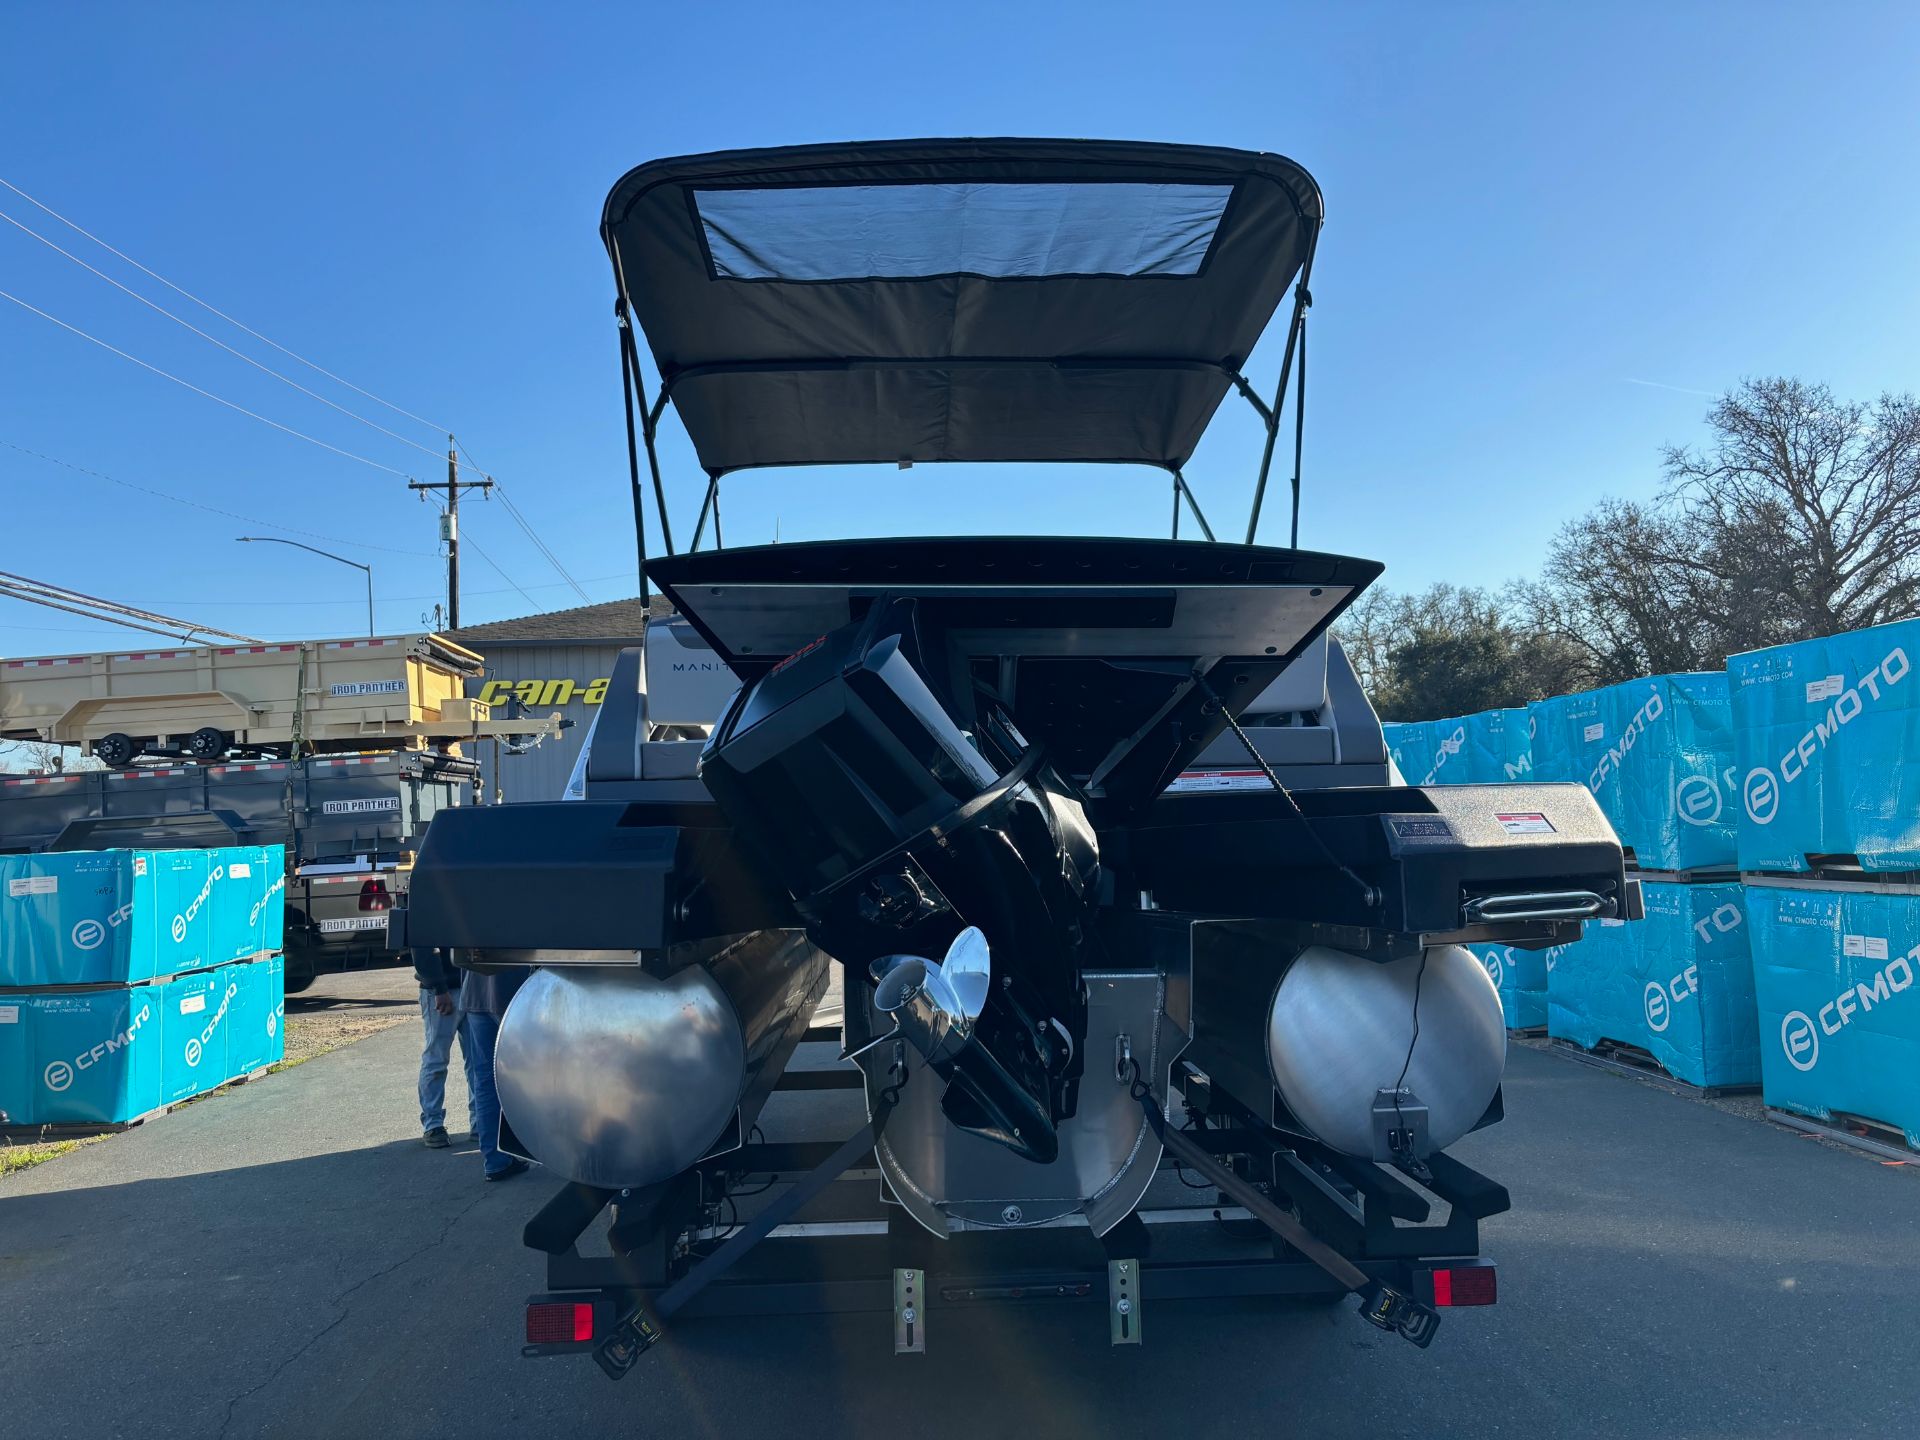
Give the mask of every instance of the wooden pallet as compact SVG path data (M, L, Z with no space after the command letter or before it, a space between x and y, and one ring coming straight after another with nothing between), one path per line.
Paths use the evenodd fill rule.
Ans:
M1640 868L1630 862L1627 871L1628 875L1648 883L1700 885L1739 883L1740 872L1730 863L1722 866L1682 870L1652 870Z
M162 1105L131 1119L114 1122L64 1122L37 1124L0 1124L0 1144L44 1144L127 1132L162 1117L174 1110L220 1093L224 1090L260 1079L269 1073L272 1067L267 1066L233 1078L210 1090Z
M16 996L91 994L138 989L155 989L177 980L202 976L227 966L258 963L269 960L282 952L275 950L257 952L230 960L144 979L60 984L39 984L24 986L0 986L0 999Z
M1768 1106L1765 1112L1768 1119L1804 1134L1821 1136L1886 1161L1920 1165L1920 1150L1909 1144L1902 1128L1888 1123L1842 1113L1829 1122Z
M1709 1098L1755 1093L1760 1089L1758 1084L1699 1086L1673 1075L1646 1049L1628 1043L1603 1039L1590 1049L1564 1037L1553 1037L1551 1048L1579 1062L1667 1087L1677 1092Z
M1864 886L1882 886L1905 893L1920 893L1920 869L1873 869L1864 865L1857 854L1841 853L1809 853L1802 856L1807 868L1795 870L1768 869L1743 872L1741 877L1772 882L1799 882L1809 884L1840 884Z

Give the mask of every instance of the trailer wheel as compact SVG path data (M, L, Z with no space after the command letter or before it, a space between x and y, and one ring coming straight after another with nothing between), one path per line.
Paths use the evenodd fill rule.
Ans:
M230 737L214 727L203 727L193 732L186 744L186 752L192 758L203 763L210 763L224 758L230 748Z
M124 733L114 732L102 737L93 744L94 756L110 768L121 768L129 764L138 751L133 739Z

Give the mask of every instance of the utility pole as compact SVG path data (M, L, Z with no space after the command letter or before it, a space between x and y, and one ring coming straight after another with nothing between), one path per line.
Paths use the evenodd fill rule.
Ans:
M457 445L450 434L447 460L447 478L445 482L408 481L408 488L417 491L446 491L445 537L447 545L448 604L447 608L448 628L457 630L459 626L459 564L458 497L463 489L489 490L494 487L491 479L461 481L458 472Z

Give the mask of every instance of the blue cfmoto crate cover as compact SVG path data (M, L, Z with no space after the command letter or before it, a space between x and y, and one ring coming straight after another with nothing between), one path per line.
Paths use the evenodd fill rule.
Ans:
M1382 727L1390 758L1406 783L1417 786L1432 769L1432 746L1430 726L1427 722L1385 722Z
M1806 871L1811 854L1854 854L1870 870L1920 869L1920 683L1911 674L1912 656L1920 653L1920 621L1906 621L1734 656L1728 659L1740 792L1737 860L1742 870Z
M7 1125L116 1123L135 1119L161 1104L161 986L138 986L52 994L0 994L0 1114Z
M229 966L240 984L233 1006L228 1060L230 1077L242 1076L284 1059L284 963L282 957L275 956Z
M1481 712L1466 718L1468 751L1471 758L1469 773L1472 783L1513 783L1532 779L1530 716L1527 708L1510 708Z
M1404 780L1412 786L1471 783L1472 760L1469 751L1469 726L1464 718L1419 722L1393 722L1383 726L1390 753Z
M212 935L211 951L216 964L281 949L284 920L284 846L241 846L209 852L215 878L211 915Z
M0 986L21 987L113 983L152 977L135 973L132 915L132 866L129 852L73 852L0 857Z
M1736 772L1727 677L1716 672L1655 676L1534 705L1534 779L1585 783L1641 869L1692 870L1734 866L1735 857Z
M1768 1104L1826 1121L1850 1114L1900 1129L1910 1144L1920 1148L1920 895L1876 893L1862 888L1801 889L1750 885L1747 892L1753 925L1763 1093Z
M1481 962L1498 990L1507 1028L1518 1030L1544 1027L1547 1023L1547 986L1549 965L1566 946L1559 946L1546 950L1532 951L1505 945L1476 944L1467 947Z
M1642 885L1647 917L1639 922L1589 922L1582 939L1555 957L1548 975L1548 1033L1591 1048L1603 1039L1642 1047L1674 1076L1700 1086L1751 1085L1761 1080L1749 917L1741 884L1682 884L1653 882Z
M230 1048L241 983L236 964L178 978L157 987L160 991L161 1099L169 1104L214 1089L233 1077Z
M115 851L48 853L0 858L0 987L22 987L139 982L212 965L214 961L211 923L212 851Z

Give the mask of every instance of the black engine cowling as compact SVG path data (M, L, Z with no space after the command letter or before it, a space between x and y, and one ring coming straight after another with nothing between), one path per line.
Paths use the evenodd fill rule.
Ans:
M973 1045L954 1060L944 1109L949 1121L1044 1161L1058 1149L1051 1125L1073 1113L1087 1020L1083 970L1097 961L1088 910L1099 872L1097 845L1078 798L920 615L914 600L882 600L864 618L812 642L740 692L714 731L702 759L701 777L730 822L784 882L819 946L864 976L872 962L897 955L939 956L968 926L980 929L994 956L993 985L972 1031ZM1009 1110L1048 1118L1046 1131L1010 1140L1005 1120ZM1016 1084L1028 1103L1004 1091Z

